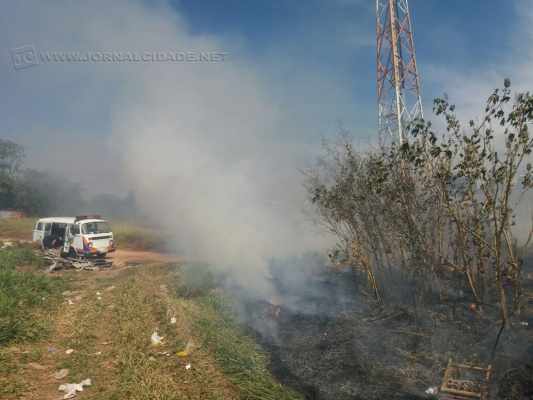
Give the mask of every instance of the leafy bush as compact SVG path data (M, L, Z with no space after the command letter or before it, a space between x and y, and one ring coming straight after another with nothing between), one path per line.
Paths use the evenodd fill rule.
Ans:
M520 308L521 252L511 231L515 222L515 199L533 187L533 169L530 162L533 149L533 139L527 126L533 122L533 94L520 92L511 102L510 82L506 80L503 89L495 90L487 100L483 116L478 124L472 120L465 129L455 116L455 107L442 98L434 101L434 112L446 120L446 132L437 135L430 122L417 121L412 125L410 142L396 143L370 152L357 152L348 140L330 148L317 169L310 171L307 185L310 198L315 205L323 223L339 240L334 256L339 261L356 266L366 272L377 302L393 302L407 298L402 293L395 299L393 287L411 287L408 297L414 298L415 306L434 298L436 291L441 301L457 293L469 293L469 300L479 306L490 304L499 306L503 323L507 323L510 313ZM393 274L406 284L391 283Z

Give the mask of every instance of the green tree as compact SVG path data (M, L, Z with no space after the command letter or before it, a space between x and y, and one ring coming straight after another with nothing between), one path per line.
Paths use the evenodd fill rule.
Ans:
M4 139L0 139L0 208L11 208L15 207L15 191L17 176L22 167L24 159L24 150L22 146L9 140Z

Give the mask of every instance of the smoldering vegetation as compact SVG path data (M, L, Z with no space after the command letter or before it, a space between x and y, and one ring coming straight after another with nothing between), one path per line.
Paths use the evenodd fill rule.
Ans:
M497 356L493 358L491 353L500 328L493 323L498 315L497 310L486 309L482 314L471 309L472 299L465 293L456 293L444 304L436 291L433 300L417 307L408 293L416 286L398 285L399 281L405 282L404 278L389 275L380 278L390 291L393 298L403 298L402 302L384 307L376 307L365 274L353 268L338 268L316 253L282 260L273 260L270 264L271 279L276 290L275 297L267 299L259 297L251 290L232 284L231 276L225 278L224 286L234 299L235 311L242 322L271 355L271 369L281 381L304 394L307 399L423 399L427 388L440 385L444 371L449 359L481 365L492 364L496 372L491 387L493 398L506 399L521 399L533 390L531 375L533 355L531 327L516 323L501 336ZM533 315L522 317L521 322L533 322ZM524 269L533 271L533 264L528 263Z
M238 312L242 320L272 353L272 367L282 381L295 387L312 399L369 399L426 398L426 388L440 386L448 360L483 367L492 366L494 373L489 386L491 398L508 399L527 399L532 395L533 339L531 324L533 318L531 260L528 235L522 241L515 233L517 206L513 200L530 189L532 167L526 162L533 147L527 128L533 103L529 94L517 94L512 104L509 85L506 81L505 88L489 96L482 125L469 124L471 133L461 127L453 112L455 108L443 100L435 100L435 112L444 115L448 124L448 133L441 136L422 120L415 126L411 143L363 153L355 150L347 140L331 147L317 169L308 174L308 190L322 223L338 240L327 261L316 255L288 258L275 258L270 261L267 276L274 290L269 298L258 296L254 289L230 285L228 291L238 298ZM496 135L503 135L505 143L503 151L495 139Z

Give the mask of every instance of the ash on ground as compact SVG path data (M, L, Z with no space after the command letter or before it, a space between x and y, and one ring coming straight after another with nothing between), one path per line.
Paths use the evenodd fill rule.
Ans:
M447 304L435 304L430 308L421 308L406 302L379 308L372 305L371 296L365 289L364 276L350 268L339 270L329 267L319 256L306 256L283 262L273 262L271 266L272 282L277 291L274 299L258 299L244 290L240 290L239 315L271 356L271 368L280 381L303 393L307 399L328 400L418 399L433 398L424 393L428 387L439 386L449 359L480 365L492 364L495 373L491 387L491 399L533 399L533 331L532 304L529 309L529 317L522 315L501 337L495 358L490 357L498 331L493 310L472 310L469 300L458 294Z

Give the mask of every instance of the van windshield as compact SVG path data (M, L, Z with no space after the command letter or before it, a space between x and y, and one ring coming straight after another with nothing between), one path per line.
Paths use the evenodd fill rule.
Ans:
M82 233L85 234L92 234L107 233L112 232L108 223L104 221L99 221L101 222L91 222L85 223L81 225Z

